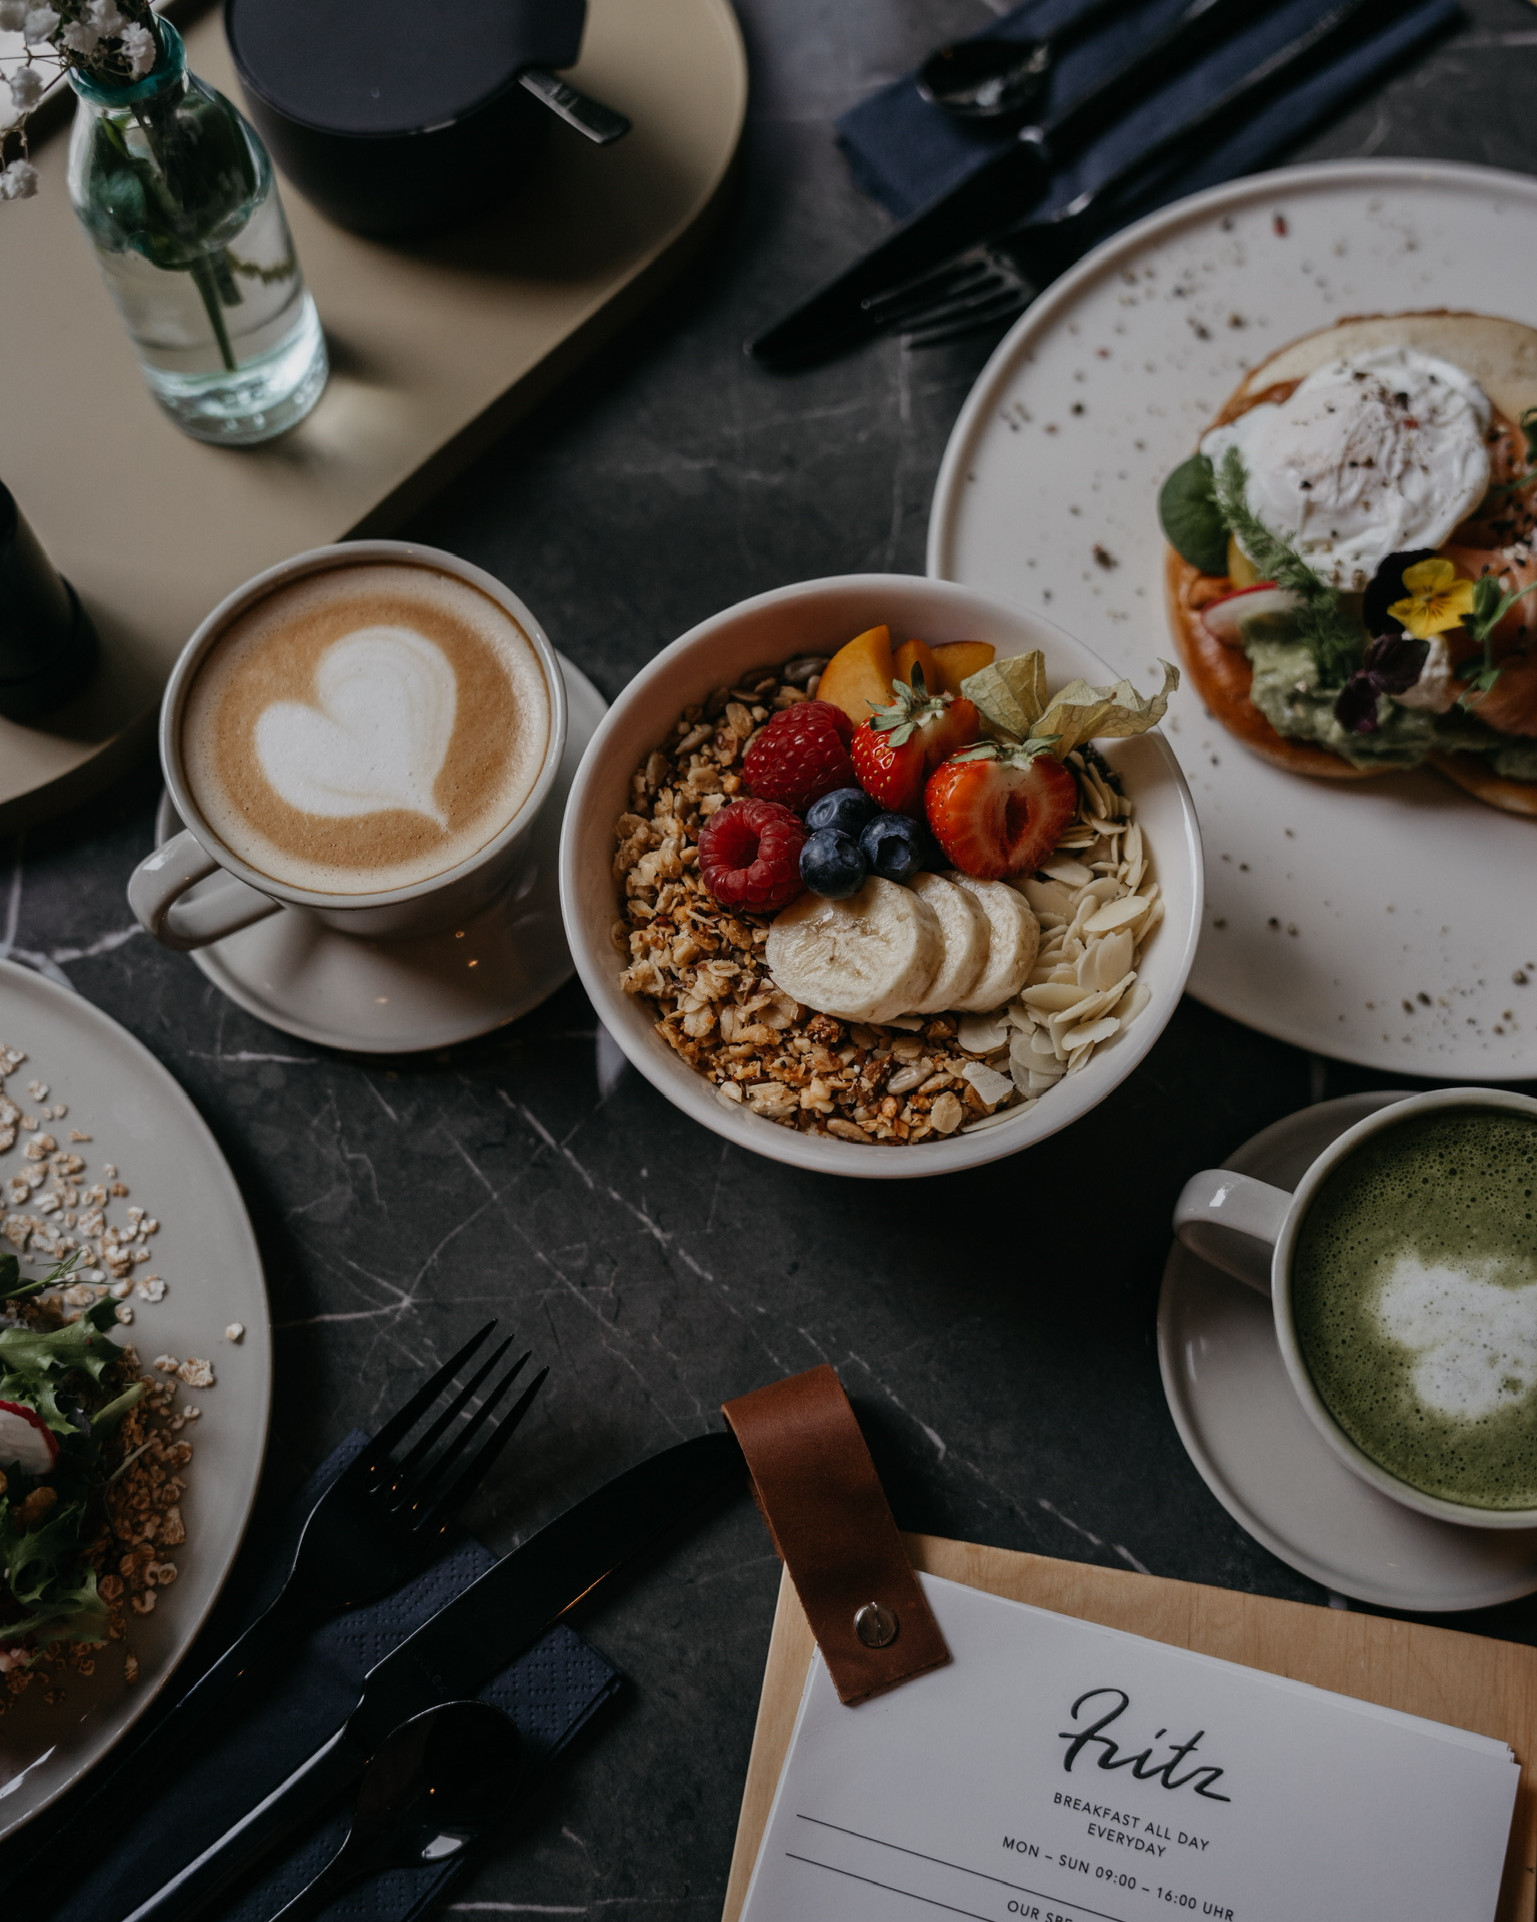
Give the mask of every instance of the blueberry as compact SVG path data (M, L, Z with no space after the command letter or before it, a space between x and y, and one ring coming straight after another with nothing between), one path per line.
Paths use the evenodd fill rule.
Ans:
M904 815L884 812L871 820L860 835L859 848L871 870L880 877L898 883L909 882L924 866L929 852L927 831L922 824Z
M806 810L805 819L811 830L833 829L844 835L857 838L863 828L877 811L877 803L858 786L840 788L820 797Z
M811 834L802 847L800 858L801 879L810 891L825 898L842 899L857 893L867 878L866 862L859 846L851 836L831 828L821 828Z

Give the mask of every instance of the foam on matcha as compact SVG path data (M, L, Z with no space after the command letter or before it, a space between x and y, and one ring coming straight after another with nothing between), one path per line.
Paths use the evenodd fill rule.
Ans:
M1325 1180L1310 1206L1298 1239L1293 1285L1295 1326L1302 1352L1319 1394L1343 1430L1372 1459L1410 1485L1451 1501L1492 1509L1537 1508L1537 1120L1499 1109L1462 1108L1413 1116L1373 1136Z

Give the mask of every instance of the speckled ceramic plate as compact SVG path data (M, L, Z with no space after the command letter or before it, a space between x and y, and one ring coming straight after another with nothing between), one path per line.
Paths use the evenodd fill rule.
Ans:
M929 572L1042 611L1145 686L1157 655L1174 655L1164 613L1156 491L1245 372L1285 342L1346 316L1452 306L1530 321L1537 287L1537 179L1464 165L1376 160L1297 167L1236 182L1165 209L1108 242L1039 300L998 347L957 421L940 474L930 526ZM1428 770L1345 786L1289 775L1251 757L1182 690L1165 725L1195 795L1208 862L1205 924L1190 990L1218 1010L1288 1042L1366 1065L1464 1081L1537 1077L1537 927L1521 880L1537 857L1537 824L1483 807Z
M1537 1591L1537 1531L1472 1528L1419 1514L1386 1496L1351 1472L1317 1431L1294 1391L1276 1339L1271 1304L1260 1294L1216 1270L1176 1242L1165 1267L1158 1322L1160 1368L1171 1413L1190 1458L1217 1499L1243 1528L1286 1563L1335 1592L1376 1605L1419 1612L1448 1612L1491 1606ZM1382 1091L1321 1103L1284 1118L1245 1143L1222 1164L1291 1190L1315 1158L1347 1128L1404 1095Z
M131 1335L145 1363L162 1353L211 1359L217 1376L213 1389L185 1396L204 1412L186 1433L195 1450L183 1506L189 1540L176 1556L175 1584L155 1590L155 1612L135 1620L131 1645L142 1666L138 1684L125 1687L120 1647L109 1644L89 1681L73 1676L59 1704L47 1705L35 1685L0 1716L0 1839L40 1811L103 1755L147 1707L203 1622L236 1555L256 1491L265 1446L271 1378L271 1345L265 1287L256 1243L235 1181L204 1121L171 1075L126 1031L83 998L14 963L0 961L0 1039L29 1055L10 1087L18 1093L38 1077L69 1110L59 1133L72 1127L92 1137L80 1150L93 1177L109 1161L118 1167L134 1201L160 1220L151 1264L168 1286L157 1305L136 1300ZM225 1340L225 1328L238 1320L246 1331L238 1344ZM20 1150L0 1157L0 1177L12 1173Z

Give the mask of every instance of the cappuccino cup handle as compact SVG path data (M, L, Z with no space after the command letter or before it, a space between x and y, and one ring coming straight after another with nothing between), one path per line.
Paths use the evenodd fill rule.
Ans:
M183 829L142 861L131 876L127 891L130 906L143 927L161 944L181 952L206 946L278 911L282 904L229 874L194 902L181 899L196 884L222 872L219 863L208 854L191 831Z
M1229 1170L1206 1170L1192 1177L1181 1192L1174 1211L1174 1227L1180 1241L1196 1255L1269 1297L1271 1290L1271 1266L1274 1247L1293 1202L1292 1194L1252 1178Z

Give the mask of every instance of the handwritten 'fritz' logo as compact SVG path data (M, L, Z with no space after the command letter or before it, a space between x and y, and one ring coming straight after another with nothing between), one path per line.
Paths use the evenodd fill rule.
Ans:
M1134 1779L1160 1782L1167 1791L1190 1787L1195 1794L1214 1801L1230 1802L1232 1797L1218 1792L1213 1785L1226 1773L1222 1768L1203 1763L1178 1774L1207 1732L1203 1729L1178 1745L1172 1744L1162 1760L1154 1762L1154 1744L1123 1755L1119 1742L1105 1732L1130 1709L1130 1696L1121 1689L1107 1686L1088 1690L1072 1704L1071 1715L1076 1725L1086 1710L1098 1718L1058 1734L1068 1744L1062 1765L1070 1774L1079 1758L1092 1746L1100 1752L1093 1758L1102 1771L1129 1768ZM1159 1727L1154 1736L1155 1743L1166 1737L1167 1730Z

